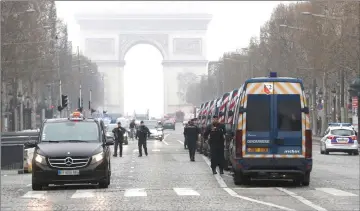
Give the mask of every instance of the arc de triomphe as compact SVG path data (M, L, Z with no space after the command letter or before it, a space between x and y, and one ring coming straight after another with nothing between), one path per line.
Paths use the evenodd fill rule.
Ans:
M134 46L138 44L150 44L158 49L161 53L163 57L164 91L164 113L171 113L180 109L185 110L190 108L178 95L179 91L177 76L181 73L192 72L198 75L207 74L206 45L206 33L208 25L211 20L211 15L207 14L140 14L125 15L113 14L100 15L94 14L78 14L75 17L80 27L80 32L81 42L80 47L84 55L96 62L100 72L104 74L105 86L104 106L106 110L112 113L119 113L124 114L124 69L125 63L124 58L127 52Z

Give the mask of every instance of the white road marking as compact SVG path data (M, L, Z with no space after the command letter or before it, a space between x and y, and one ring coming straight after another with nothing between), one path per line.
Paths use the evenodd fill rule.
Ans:
M199 196L200 194L196 191L190 188L173 188L177 195L182 196Z
M32 198L41 199L45 199L45 193L46 195L47 191L29 191L24 195L21 197L26 198Z
M28 184L27 187L32 186L32 184Z
M73 198L90 198L95 197L95 194L94 190L78 190L70 197Z
M316 188L316 190L322 191L329 194L336 196L358 196L358 195L351 193L340 190L333 188Z
M125 197L132 197L143 196L147 196L147 194L144 188L137 188L135 189L127 189L124 194Z
M183 145L185 143L179 140L176 140Z
M161 150L159 149L154 149L151 151L155 152L159 152Z
M170 134L166 134L164 137L164 139L162 141L164 144L169 145L165 140Z
M220 174L215 174L215 176L214 174L215 178L220 186L220 187L225 188L227 188L227 186L222 177L220 176L218 175ZM203 158L206 163L209 167L211 170L211 165L209 160L208 159L208 158L203 155L202 156Z
M292 209L286 207L280 206L275 204L262 201L257 200L247 197L238 195L236 192L229 188L223 188L224 190L232 196L238 198L260 204L265 205L272 207L273 207L283 210L290 211L294 211L296 210Z
M132 170L134 167L131 167Z
M133 151L134 153L140 151L138 149L134 149Z
M318 211L327 211L326 209L315 204L301 196L297 195L297 194L283 188L277 188L278 190L283 192L287 194L292 197L297 199L304 204Z
M271 207L275 207L284 210L290 211L294 211L296 210L292 209L274 204L258 200L243 196L242 196L238 194L230 188L228 188L222 177L217 174L214 175L214 176L220 186L221 187L230 195L237 198L241 198L241 199L256 203L266 205ZM203 155L202 156L203 158L206 163L209 167L211 170L211 164L208 158Z

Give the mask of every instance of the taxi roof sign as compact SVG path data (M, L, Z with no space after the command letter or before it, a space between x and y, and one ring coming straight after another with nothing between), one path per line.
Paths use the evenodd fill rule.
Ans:
M82 112L77 111L75 112L74 112L70 115L69 119L72 120L83 120L84 118L82 114L80 113Z

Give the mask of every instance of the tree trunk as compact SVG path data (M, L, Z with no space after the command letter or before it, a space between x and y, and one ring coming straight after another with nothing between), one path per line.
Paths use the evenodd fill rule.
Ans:
M328 93L327 81L327 77L328 75L326 71L325 71L323 75L323 93L324 91L323 96L324 96L323 111L324 111L323 114L324 115L322 119L321 136L325 132L328 126Z

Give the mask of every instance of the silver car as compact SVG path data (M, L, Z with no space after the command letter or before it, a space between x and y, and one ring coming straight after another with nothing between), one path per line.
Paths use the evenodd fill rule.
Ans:
M350 155L354 154L355 155L359 155L359 151L358 150L359 146L355 132L352 127L334 127L332 126L327 129L323 138L321 139L320 144L320 153L323 154L329 154L329 152L342 152L347 153Z

